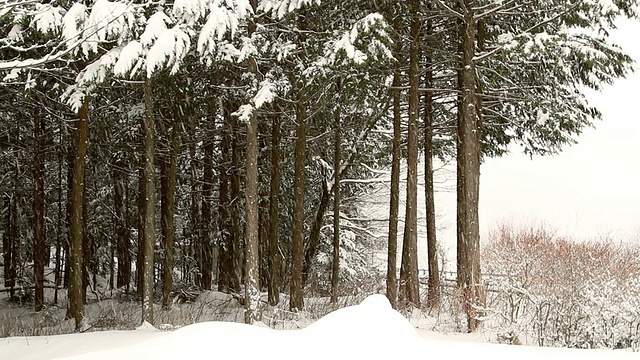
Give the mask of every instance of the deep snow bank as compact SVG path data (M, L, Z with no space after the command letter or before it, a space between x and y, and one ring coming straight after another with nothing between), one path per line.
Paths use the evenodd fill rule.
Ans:
M417 333L405 318L391 308L385 295L374 295L364 300L360 305L343 308L329 314L303 330L280 331L259 326L222 322L207 322L190 325L169 333L159 333L155 338L121 348L116 342L113 349L99 351L68 357L60 356L59 360L101 360L124 359L147 360L167 360L209 358L236 359L249 359L253 358L287 360L297 360L302 356L306 359L324 359L328 357L350 358L355 355L375 356L384 353L397 355L398 347L403 348L410 344L414 346L418 344L420 339Z

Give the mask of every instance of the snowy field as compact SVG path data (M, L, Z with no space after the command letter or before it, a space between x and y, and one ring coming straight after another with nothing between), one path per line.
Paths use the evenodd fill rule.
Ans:
M221 322L206 322L183 327L174 331L160 331L149 325L130 331L110 331L39 337L13 337L0 339L0 359L21 360L47 360L54 359L77 360L105 360L122 359L151 360L204 359L210 358L257 359L400 359L407 358L521 360L536 359L639 359L639 354L622 350L580 350L482 343L482 337L477 334L469 334L450 336L423 330L417 331L414 325L393 309L383 295L374 295L365 299L360 305L344 308L333 312L301 330L274 330L260 324L251 326L237 323Z

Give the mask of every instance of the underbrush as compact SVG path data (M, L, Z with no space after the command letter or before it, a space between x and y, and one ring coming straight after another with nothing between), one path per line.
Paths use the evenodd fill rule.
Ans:
M602 241L575 242L558 236L542 227L516 229L504 225L489 236L488 241L483 244L483 273L496 274L487 285L487 306L488 324L497 330L501 338L514 341L524 341L542 346L556 346L578 348L630 348L637 350L640 344L640 250L638 246Z
M163 309L157 304L155 305L153 326L161 330L172 330L183 326L206 321L244 322L244 308L240 301L241 296L211 291L199 292L193 301L176 303L169 309ZM65 319L66 308L63 304L56 306L50 304L41 312L33 312L30 307L11 304L5 304L0 313L0 337L54 335L65 334L74 332L74 321ZM305 311L295 312L289 311L288 295L281 294L281 302L276 306L268 306L264 295L261 308L261 320L264 325L276 329L297 329L305 327L314 321L339 308L359 304L366 295L341 296L337 304L330 303L329 298L305 298ZM134 300L136 296L117 296L92 301L85 305L85 318L87 325L86 331L117 330L132 330L139 326L142 317L140 304Z

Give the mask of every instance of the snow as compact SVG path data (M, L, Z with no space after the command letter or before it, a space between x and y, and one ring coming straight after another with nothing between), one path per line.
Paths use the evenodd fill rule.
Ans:
M62 26L64 9L60 7L48 4L44 5L40 4L36 4L37 13L35 15L33 19L32 24L37 30L43 33L52 33L56 31Z
M270 81L266 80L260 84L260 89L253 99L254 105L255 103L255 108L260 108L263 104L271 102L276 96L273 90L273 85Z
M83 48L83 53L86 55L93 52L98 52L98 43L111 39L115 39L120 43L134 26L136 20L133 7L127 4L118 1L113 2L106 0L97 0L93 6L89 15L84 25L84 34L88 40L82 44Z
M117 76L127 76L131 70L131 74L135 73L135 69L139 66L143 52L142 46L139 42L134 40L128 43L121 51L118 59L114 66L114 74ZM134 63L138 65L134 66Z
M82 26L87 19L87 8L84 4L80 2L76 2L67 12L64 16L62 20L63 24L62 36L64 40L69 42L69 44L81 38L82 30Z
M472 354L475 359L509 360L515 358L522 360L546 359L581 360L612 359L637 359L638 354L626 351L600 350L579 350L491 344L468 341L478 338L477 334L450 336L424 331L418 333L412 324L390 307L389 303L384 295L374 295L365 299L361 304L334 311L306 328L299 330L273 330L260 323L253 325L224 322L207 322L190 325L171 332L159 331L147 323L133 331L111 331L39 337L16 337L0 339L0 358L16 360L26 359L35 360L53 359L64 360L102 360L123 359L152 360L197 359L207 355L223 358L259 358L285 360L290 359L363 358L367 359L400 358L428 356L432 358L467 358Z

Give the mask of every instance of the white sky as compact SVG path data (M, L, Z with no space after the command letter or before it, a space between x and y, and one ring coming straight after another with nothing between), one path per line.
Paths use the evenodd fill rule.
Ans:
M567 148L560 154L552 157L536 157L532 159L520 154L514 154L498 159L490 159L481 167L481 202L480 206L481 228L485 232L500 221L512 219L515 223L542 222L555 228L559 233L577 238L596 238L609 237L613 240L640 241L640 143L640 115L637 108L640 98L640 71L605 88L602 92L590 94L589 100L603 112L603 120L595 124L595 128L586 129L577 139L578 144ZM619 29L612 33L614 41L623 47L640 64L640 22L625 21L620 23Z

